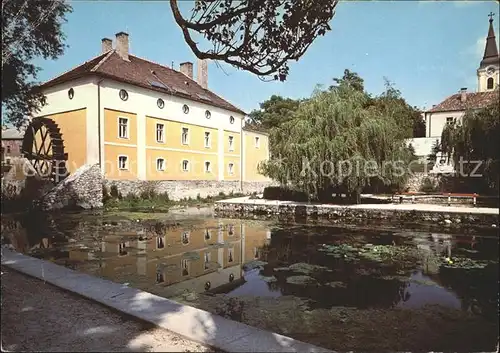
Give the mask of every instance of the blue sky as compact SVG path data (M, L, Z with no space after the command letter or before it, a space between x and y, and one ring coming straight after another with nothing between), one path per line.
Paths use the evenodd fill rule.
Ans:
M298 63L292 63L289 77L286 82L262 82L258 77L224 64L222 70L213 63L209 63L209 88L249 113L273 94L296 98L309 97L317 84L329 85L334 77L341 77L345 68L358 72L364 78L366 90L377 95L384 89L384 75L392 81L411 105L430 107L463 87L476 91L476 71L484 51L484 43L488 28L488 12L496 12L495 21L496 33L499 40L498 21L499 13L497 1L440 1L405 1L353 2L340 2L331 24L332 30L316 41ZM64 55L55 61L36 61L43 68L38 79L44 81L72 68L99 54L102 37L114 38L115 32L126 31L130 36L130 49L132 54L170 66L173 61L176 68L182 61L195 61L195 57L183 40L180 30L174 21L167 1L72 1L74 12L67 16L67 22L64 26L68 47Z

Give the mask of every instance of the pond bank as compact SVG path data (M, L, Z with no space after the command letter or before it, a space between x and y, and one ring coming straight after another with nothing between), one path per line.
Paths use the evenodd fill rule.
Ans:
M178 352L182 351L193 352L215 352L209 348L183 338L172 333L115 312L97 303L78 297L37 279L31 278L2 266L2 347L8 351L68 351L80 351L84 352L97 351L121 351L142 352L149 351Z
M270 217L275 216L289 218L342 220L347 219L378 219L388 221L417 221L439 223L445 225L454 223L466 226L482 224L487 226L498 227L499 208L447 206L429 204L374 204L344 205L318 204L313 203L255 199L248 197L241 197L232 199L217 201L214 207L214 214L219 217L242 218L255 218L259 216Z
M210 347L228 352L252 351L256 352L273 351L308 352L329 352L328 350L284 336L229 320L220 316L166 299L144 291L82 273L76 272L64 267L42 260L26 256L16 252L2 248L2 265L30 276L34 277L81 296L95 301L118 311L162 328L191 341Z

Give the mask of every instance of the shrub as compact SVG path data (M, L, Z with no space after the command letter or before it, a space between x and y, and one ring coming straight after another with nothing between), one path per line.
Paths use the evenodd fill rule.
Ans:
M434 192L438 191L438 186L433 180L428 177L424 178L420 187L420 191L428 193Z
M112 198L108 191L107 187L103 184L102 188L103 198L103 203L105 203L109 202Z
M264 189L263 196L264 199L272 200L293 201L301 202L305 202L309 200L308 194L304 192L291 189L283 187L277 187L273 186L271 187L267 187Z
M112 184L110 188L110 196L113 198L120 198L120 192L118 190L117 186L114 184Z

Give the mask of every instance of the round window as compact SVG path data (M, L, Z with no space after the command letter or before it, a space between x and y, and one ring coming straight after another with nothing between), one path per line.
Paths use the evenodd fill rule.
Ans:
M205 113L205 117L208 119L212 118L211 117L211 112L208 110L206 110Z
M189 107L187 105L183 105L183 108L182 109L185 114L188 114L189 112Z
M74 89L72 88L71 87L68 91L68 96L70 100L73 99L74 95Z
M161 109L163 109L165 104L163 100L164 99L159 98L157 101L157 106Z
M123 101L127 101L128 99L128 94L126 90L122 89L119 91L119 95L120 97Z
M233 116L230 116L229 120L231 124L233 124L235 120Z

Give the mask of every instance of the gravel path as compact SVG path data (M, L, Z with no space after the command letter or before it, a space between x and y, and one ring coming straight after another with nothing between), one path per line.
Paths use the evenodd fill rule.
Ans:
M147 323L139 321L107 308L99 304L65 291L36 279L24 275L2 266L1 283L1 335L2 351L112 351L141 352L147 351L160 352L210 352L210 349Z

